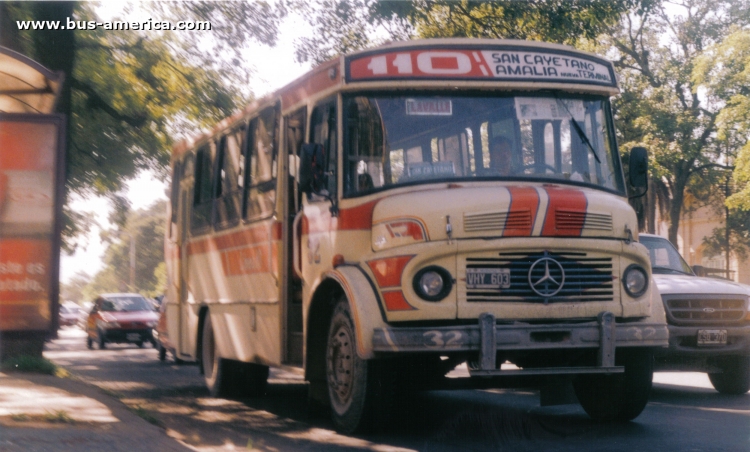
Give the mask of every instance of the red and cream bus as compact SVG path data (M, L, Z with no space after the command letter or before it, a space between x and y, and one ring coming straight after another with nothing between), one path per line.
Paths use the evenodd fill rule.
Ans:
M259 393L266 383L269 365L303 369L311 400L329 406L337 429L350 432L388 421L395 392L416 387L436 387L455 366L467 362L469 384L502 385L505 377L571 384L583 408L595 419L630 420L644 410L651 385L653 348L667 346L667 329L661 301L653 288L647 251L637 241L637 218L627 201L626 180L617 147L609 98L619 93L612 64L597 56L559 45L520 41L450 39L395 43L333 59L218 125L209 133L173 149L173 180L166 249L170 280L167 299L168 334L179 359L199 361L211 394ZM630 184L642 188L647 165L644 148L631 151Z

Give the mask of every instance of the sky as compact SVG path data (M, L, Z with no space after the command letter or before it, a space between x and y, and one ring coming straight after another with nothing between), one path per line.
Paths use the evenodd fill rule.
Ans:
M294 40L304 36L304 31L309 28L301 17L292 15L281 26L279 43L273 48L258 44L252 45L245 53L245 61L266 63L253 66L248 63L248 67L255 70L252 89L257 98L284 86L310 69L310 64L302 64L294 62ZM99 238L100 228L95 226L82 243L86 247L81 247L72 255L61 254L60 281L66 283L75 275L80 272L93 276L103 267L102 260L106 247ZM167 185L159 181L150 173L144 173L128 184L127 197L130 201L133 210L147 207L158 200L167 198L165 192ZM71 207L77 211L95 212L96 221L105 229L113 227L107 220L110 210L108 202L105 198L91 197L85 199L75 198L71 201ZM96 11L102 20L109 21L116 18L129 21L143 19L137 12L124 17L122 11L127 2L106 1Z

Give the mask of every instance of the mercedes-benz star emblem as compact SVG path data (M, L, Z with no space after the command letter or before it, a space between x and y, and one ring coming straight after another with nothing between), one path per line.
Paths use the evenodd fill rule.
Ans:
M565 279L565 273L561 264L557 261L549 257L543 257L534 262L531 266L528 273L528 281L531 288L539 296L547 298L552 297L558 293L563 287ZM550 271L550 267L559 271L559 276L553 276ZM538 271L534 271L540 267L543 268L543 273L540 278Z

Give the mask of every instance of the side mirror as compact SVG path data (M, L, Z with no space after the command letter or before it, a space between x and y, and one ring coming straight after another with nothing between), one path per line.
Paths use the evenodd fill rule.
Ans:
M706 273L704 269L704 266L700 265L696 265L692 266L692 268L693 272L697 275L696 276L706 277Z
M647 187L648 165L648 153L645 147L633 147L630 153L629 168L629 177L631 185L636 188L643 188Z
M323 146L319 144L311 143L309 144L304 144L301 149L299 182L301 191L307 194L316 193L326 186L326 182Z

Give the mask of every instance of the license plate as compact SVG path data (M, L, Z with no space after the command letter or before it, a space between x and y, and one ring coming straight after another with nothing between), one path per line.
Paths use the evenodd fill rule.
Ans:
M698 330L697 345L727 345L727 330Z
M501 289L510 287L510 269L504 268L466 268L466 284L468 289Z
M130 341L137 341L141 340L141 335L138 333L128 333L126 336L127 340Z

